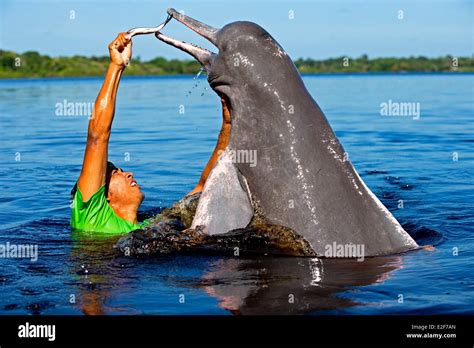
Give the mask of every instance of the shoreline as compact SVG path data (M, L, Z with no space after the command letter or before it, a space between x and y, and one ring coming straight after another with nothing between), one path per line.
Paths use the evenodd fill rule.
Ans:
M369 57L365 54L358 57L350 57L342 56L322 59L304 58L293 59L293 63L302 76L327 75L358 75L395 74L399 75L444 73L442 74L474 73L474 56L462 56L456 57L449 55L434 57L417 56L401 57ZM86 78L103 77L110 60L109 56L75 56L53 57L34 51L19 53L0 49L0 80L11 79L70 78ZM168 76L196 76L202 68L198 61L193 60L171 59L159 56L150 60L142 61L139 56L131 62L125 72L123 78L135 77Z
M379 72L329 72L301 73L299 74L303 77L314 77L337 76L343 77L350 76L402 76L425 75L474 75L474 71L436 71L432 72L420 71L408 71L400 72L402 71L391 72L381 71ZM88 80L103 79L103 75L91 75L89 76L55 76L39 77L35 76L27 77L0 77L0 82L7 81L29 81L56 80L60 81L67 80L76 80L81 79ZM121 79L170 79L195 77L197 74L164 74L160 75L129 75L131 76L124 75ZM203 74L204 78L207 75Z

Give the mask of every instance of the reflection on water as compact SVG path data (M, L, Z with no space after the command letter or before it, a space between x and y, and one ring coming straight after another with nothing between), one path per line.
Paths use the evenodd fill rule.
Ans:
M390 273L400 267L402 262L401 256L389 257L371 258L364 261L308 258L267 258L248 260L222 259L213 263L209 272L204 275L202 283L207 293L218 298L220 306L236 314L301 314L310 313L315 311L353 306L359 304L350 299L338 297L337 294L353 286L362 286L380 282L390 277Z
M78 296L74 295L77 299L77 304L83 313L89 315L102 315L108 313L105 309L107 298L109 298L111 288L106 284L120 284L120 279L124 278L114 277L113 273L107 272L113 257L113 248L114 238L97 240L87 233L73 232L72 237L74 242L71 251L71 271L73 279L78 289Z
M187 286L201 289L207 294L217 299L219 307L233 314L305 314L325 310L361 305L348 298L337 297L338 293L355 286L363 286L382 282L389 278L391 273L402 266L403 258L399 256L368 258L361 262L345 259L327 259L263 256L265 257L240 258L219 257L206 263L206 269ZM77 304L84 314L97 315L112 313L131 313L136 312L131 308L106 307L110 298L118 295L123 296L126 291L134 286L133 268L125 267L122 262L127 262L127 258L115 253L113 246L117 238L100 240L92 239L87 234L78 233L74 235L75 242L71 251L72 271L78 290L80 300ZM169 287L179 287L182 280L170 278L165 280ZM153 260L159 265L161 257ZM134 258L132 262L141 262Z

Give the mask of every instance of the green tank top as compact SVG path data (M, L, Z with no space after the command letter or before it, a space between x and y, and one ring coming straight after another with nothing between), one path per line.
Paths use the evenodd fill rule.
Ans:
M86 202L83 202L82 194L78 186L73 200L70 224L72 229L82 231L98 232L102 234L113 235L124 234L148 225L149 222L146 220L139 224L135 224L124 219L116 215L114 211L107 202L105 195L105 184Z

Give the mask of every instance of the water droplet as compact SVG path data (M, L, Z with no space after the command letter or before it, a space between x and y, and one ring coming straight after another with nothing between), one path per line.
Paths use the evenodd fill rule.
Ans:
M191 90L187 92L186 97L190 96L192 92L192 89L196 88L201 82L202 81L198 80L200 75L201 75L204 70L205 69L201 67L201 68L197 74L193 78L193 80L197 80Z
M199 71L193 79L195 80L198 79L204 70L204 69L202 66Z

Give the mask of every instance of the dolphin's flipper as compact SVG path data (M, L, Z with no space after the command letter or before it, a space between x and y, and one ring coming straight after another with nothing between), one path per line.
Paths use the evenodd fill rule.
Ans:
M253 209L248 194L245 180L239 173L237 169L232 162L228 151L224 151L219 158L216 164L210 174L206 182L198 204L196 212L191 228L195 229L199 227L207 234L212 235L221 234L230 231L247 227L251 220L253 215Z

